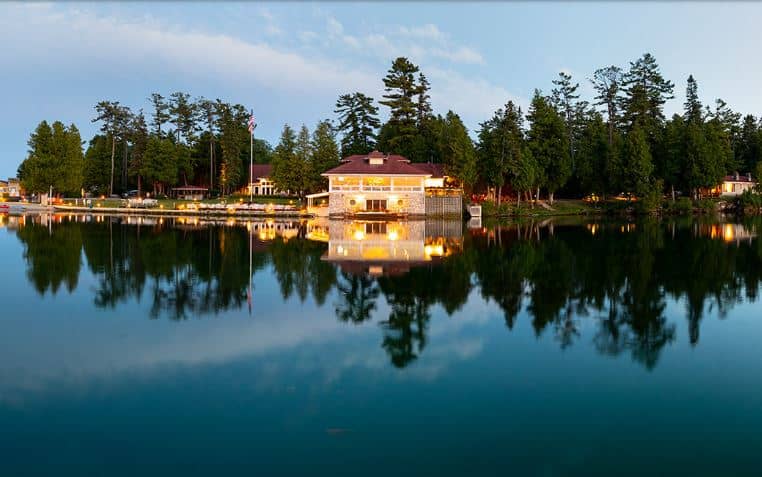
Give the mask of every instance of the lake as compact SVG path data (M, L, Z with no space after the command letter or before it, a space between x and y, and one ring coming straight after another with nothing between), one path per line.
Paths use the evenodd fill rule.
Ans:
M444 222L214 221L192 218L109 217L104 215L0 216L0 475L544 475L761 475L762 466L762 306L758 301L762 268L762 221L707 218L620 220L561 219L507 224Z

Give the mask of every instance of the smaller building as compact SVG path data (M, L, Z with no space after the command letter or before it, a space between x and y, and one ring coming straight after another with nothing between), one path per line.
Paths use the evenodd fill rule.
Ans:
M262 196L283 195L275 187L271 178L272 174L272 164L253 164L250 169L250 174L251 182L244 192L251 193L256 196Z
M179 199L190 200L202 200L206 196L208 192L208 188L204 187L196 186L183 186L179 187L172 188L172 192L173 196Z
M743 194L746 190L753 190L757 184L757 182L753 180L751 173L744 175L740 175L736 173L732 175L725 176L719 188L719 195L724 196L735 196Z
M4 197L8 195L8 182L6 181L0 180L0 198Z
M19 179L15 178L9 178L7 182L7 193L9 197L20 197L22 193L21 185Z

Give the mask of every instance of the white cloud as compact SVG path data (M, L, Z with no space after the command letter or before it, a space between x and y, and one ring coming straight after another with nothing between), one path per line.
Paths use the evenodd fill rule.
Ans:
M317 58L283 50L264 42L248 42L225 34L185 30L150 20L130 21L74 10L59 13L52 9L29 8L20 5L16 10L19 15L18 30L6 29L0 36L4 44L20 44L19 37L35 39L22 44L24 52L19 58L27 57L37 63L64 50L71 65L77 57L81 61L90 61L94 58L114 58L126 71L125 61L139 67L150 59L178 72L198 74L205 72L212 77L237 84L252 83L276 90L292 92L334 92L352 90L372 90L377 82L375 75L336 61Z

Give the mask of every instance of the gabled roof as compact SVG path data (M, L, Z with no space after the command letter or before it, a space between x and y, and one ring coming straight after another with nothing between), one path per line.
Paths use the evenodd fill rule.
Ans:
M272 173L272 164L252 164L250 171L253 175L251 177L255 180L262 178L269 178Z
M374 151L366 155L352 155L342 160L343 164L327 171L321 174L325 176L334 175L391 175L414 176L432 176L431 172L420 168L415 164L411 164L407 158L397 155L388 155L378 151ZM371 160L381 162L378 164L372 164Z

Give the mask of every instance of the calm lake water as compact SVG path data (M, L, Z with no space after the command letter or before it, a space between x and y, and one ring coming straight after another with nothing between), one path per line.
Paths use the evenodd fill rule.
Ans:
M435 222L239 222L81 216L3 216L0 227L0 475L545 475L762 475L762 305L758 300L762 275L762 223L696 219L631 222L560 220L505 226Z

